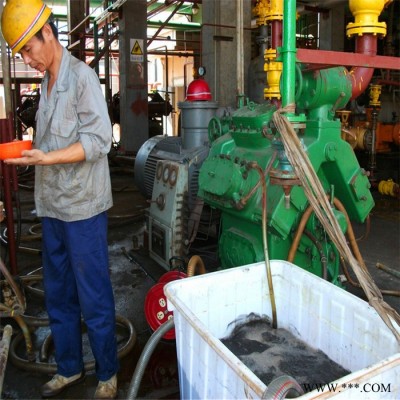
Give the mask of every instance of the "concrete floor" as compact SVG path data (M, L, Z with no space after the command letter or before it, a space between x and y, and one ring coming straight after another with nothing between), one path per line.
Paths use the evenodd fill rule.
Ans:
M117 314L132 322L136 335L136 341L131 352L120 360L121 366L118 376L119 381L118 398L126 398L135 366L144 346L152 332L146 320L144 310L144 299L148 291L166 271L149 258L145 247L134 251L134 246L143 242L143 230L145 225L144 212L148 205L142 195L135 189L132 166L116 165L111 168L115 204L109 215L109 238L110 268L116 300ZM376 206L371 216L370 234L358 243L369 270L379 288L389 290L399 290L399 278L376 268L378 262L400 272L400 205L399 200L374 193L376 200ZM174 341L161 341L152 357L142 381L139 393L140 398L179 398L179 389L175 345ZM2 399L40 399L39 387L49 379L49 375L36 370L31 365L28 370L14 366L9 358L4 379ZM29 227L38 222L32 212L34 208L31 189L32 181L30 175L20 180L21 209L24 234ZM85 383L69 388L55 399L88 399L93 397L97 382L93 372L88 372ZM27 250L18 252L18 263L19 275L26 275L40 268L40 254ZM28 315L45 315L42 298L33 292L27 290ZM35 349L38 353L43 339L48 333L47 326L35 330L32 334ZM400 313L400 297L385 296L385 300ZM119 330L120 347L127 342L127 331L122 326ZM354 224L354 229L357 237L363 237L365 233L365 225ZM26 248L40 249L40 240L32 241L22 244ZM347 284L346 289L364 299L362 290ZM208 270L213 270L213 258L204 261ZM130 261L122 251L123 246L137 262ZM13 320L4 319L1 324L11 323L17 332L18 327ZM86 354L87 360L92 360L89 349ZM6 257L4 246L1 250L2 258ZM22 344L18 354L24 355Z

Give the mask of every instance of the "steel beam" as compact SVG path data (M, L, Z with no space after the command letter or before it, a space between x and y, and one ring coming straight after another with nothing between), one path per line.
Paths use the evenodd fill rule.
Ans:
M322 67L340 66L353 67L359 67L374 68L394 70L400 70L400 57L382 56L377 55L373 56L356 53L307 49L297 49L296 59L303 64L309 64L310 68L308 69L319 69ZM278 56L280 50L278 48Z

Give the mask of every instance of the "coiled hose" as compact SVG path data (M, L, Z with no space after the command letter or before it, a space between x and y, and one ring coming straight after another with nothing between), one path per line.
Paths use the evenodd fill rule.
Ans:
M41 362L48 359L49 348L52 341L52 337L50 333L44 340L39 354L40 362L35 362L35 356L29 328L27 326L38 327L48 326L49 322L47 318L41 318L31 317L24 314L26 306L26 299L1 259L0 260L0 269L15 294L17 303L13 309L3 304L0 304L0 317L13 317L22 330L11 342L9 350L9 360L16 366L26 370L54 374L57 372L57 365L54 363ZM131 322L122 316L116 315L116 323L126 327L129 333L129 338L125 345L118 350L118 358L122 358L131 351L136 341L136 332ZM16 350L22 339L25 339L27 359L19 357ZM28 282L41 280L43 276L35 275L20 278L22 282ZM95 360L90 360L85 363L85 371L95 370ZM44 296L44 291L37 289L37 294Z
M55 363L39 362L31 362L18 356L17 352L17 348L24 336L21 332L12 340L9 351L9 356L10 360L16 367L33 372L40 372L48 374L57 374L57 366ZM118 358L120 359L129 353L132 349L136 341L136 332L131 322L127 319L118 315L116 317L116 322L126 327L129 332L129 338L126 344L118 350ZM48 359L47 348L49 345L51 336L50 335L44 343L45 348L41 350L41 359ZM84 367L86 371L95 370L95 360L89 360L84 363Z

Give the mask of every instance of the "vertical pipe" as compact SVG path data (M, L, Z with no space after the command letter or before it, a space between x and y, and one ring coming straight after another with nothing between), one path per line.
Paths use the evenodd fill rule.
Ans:
M353 67L349 73L351 79L352 85L352 94L351 99L355 99L366 90L373 76L374 72L374 68L358 66L359 67ZM361 54L365 54L374 56L377 54L378 40L378 36L371 34L364 34L364 35L356 37L355 52Z
M11 81L10 78L10 73L8 55L6 43L1 33L0 34L0 40L1 48L0 46L1 56L2 68L4 84L5 104L5 114L7 118L12 111ZM3 11L3 1L0 1L0 16Z
M274 20L270 22L271 28L271 47L272 49L276 49L282 45L282 21L278 20Z
M244 56L243 33L243 0L236 0L236 29L237 51L237 86L238 96L244 95Z
M17 268L16 249L16 241L14 231L14 219L13 214L14 212L12 204L12 187L13 185L15 190L16 180L16 167L11 165L6 165L1 161L1 166L2 178L1 183L3 187L4 195L4 204L6 215L6 222L8 235L8 239L9 261L11 274L15 276L18 272ZM7 119L0 119L0 143L8 142L12 141L13 123L12 118Z
M282 85L282 108L295 103L295 74L296 52L296 0L284 0L283 37L283 46L282 50L283 60Z
M105 85L105 97L108 109L110 114L111 106L111 101L112 93L111 95L110 74L110 64L109 39L109 29L110 25L108 17L105 22L103 30L104 40L104 45L106 48L104 55L104 63ZM107 9L107 1L103 1L104 5L103 4L104 9Z
M371 132L371 147L369 155L369 160L368 165L371 176L370 177L370 181L372 181L376 180L375 171L376 173L376 141L377 129L378 115L378 111L376 107L373 107L372 113L371 116L372 121Z
M98 58L99 50L99 45L98 41L99 41L98 29L98 25L96 21L94 21L93 29L94 41L94 55L96 60ZM94 67L96 73L99 77L99 62L97 62Z
M3 332L3 336L0 342L0 393L2 393L3 385L5 374L8 356L11 339L13 331L11 325L7 324L4 328Z
M165 100L166 104L169 99L169 67L168 52L168 48L169 47L165 46L165 50L166 66L166 87ZM169 116L165 115L165 135L169 136L168 135L168 117ZM164 115L162 118L163 122L164 120Z

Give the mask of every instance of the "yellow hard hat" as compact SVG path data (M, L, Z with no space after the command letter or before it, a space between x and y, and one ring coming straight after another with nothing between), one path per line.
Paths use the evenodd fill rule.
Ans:
M4 38L8 44L12 51L13 56L44 26L51 14L51 9L44 4L42 0L8 0L4 8L1 18L1 28Z

